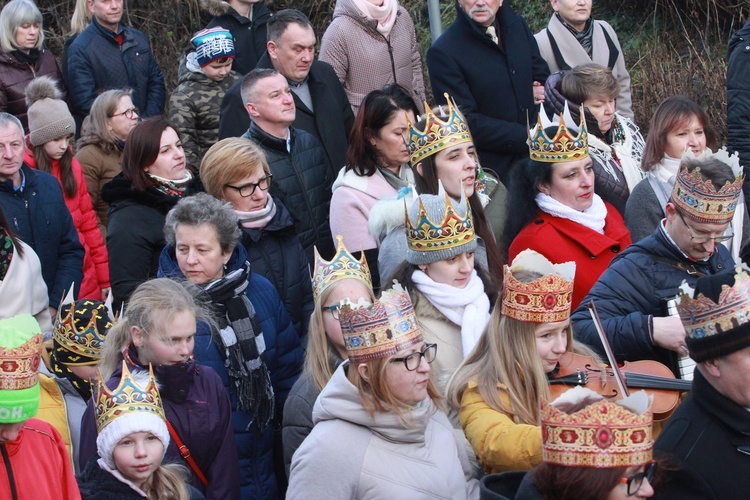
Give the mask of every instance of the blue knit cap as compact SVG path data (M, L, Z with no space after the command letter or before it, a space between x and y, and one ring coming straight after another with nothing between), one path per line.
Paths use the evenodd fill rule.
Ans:
M201 30L194 35L190 42L195 46L196 59L201 68L202 68L214 61L226 57L235 58L235 49L232 34L227 30L221 27Z

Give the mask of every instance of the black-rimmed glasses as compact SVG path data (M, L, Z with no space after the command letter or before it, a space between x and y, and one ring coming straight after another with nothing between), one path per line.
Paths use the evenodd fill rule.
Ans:
M424 357L428 363L432 363L436 359L437 344L425 344L425 346L421 352L416 352L400 358L392 358L390 361L394 363L399 362L403 362L408 371L413 371L417 369L421 363L422 356Z
M644 467L644 471L635 474L629 477L621 477L620 482L627 485L627 492L628 496L632 496L636 494L643 484L644 479L648 479L649 483L652 483L656 468L656 462L654 460Z
M340 315L341 305L337 304L335 305L325 306L321 306L322 311L325 312L327 311L331 313L332 317L336 320L339 320Z
M123 115L127 118L130 119L136 118L140 115L140 111L137 107L133 107L122 112L113 114L112 117Z
M264 191L268 190L270 187L273 175L269 173L269 174L263 177L256 183L247 183L241 186L237 186L226 184L225 187L233 189L239 192L241 197L248 197L252 196L256 188L259 188Z
M712 240L716 243L719 243L730 240L734 237L733 231L732 233L714 237L706 235L695 235L690 227L686 222L681 213L678 210L677 213L683 223L687 229L689 234L691 238L691 242L698 243L705 243Z

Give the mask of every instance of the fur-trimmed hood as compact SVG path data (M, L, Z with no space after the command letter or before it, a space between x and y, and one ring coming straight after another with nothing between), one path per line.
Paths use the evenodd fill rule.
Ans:
M229 11L230 7L229 3L225 1L219 0L200 0L200 7L208 12L214 16L220 16L225 15Z

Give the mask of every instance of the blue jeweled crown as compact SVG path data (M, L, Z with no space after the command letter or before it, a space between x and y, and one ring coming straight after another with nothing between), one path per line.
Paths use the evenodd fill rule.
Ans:
M125 361L123 359L121 381L113 391L109 390L99 376L97 383L97 389L95 393L95 410L98 433L111 422L124 415L136 412L152 414L166 420L152 366L149 366L149 375L147 387L142 388L136 383Z
M331 261L327 261L320 256L316 247L314 250L315 258L313 274L311 278L314 298L316 301L325 289L334 282L344 279L357 279L371 289L372 283L370 272L363 252L359 261L349 252L344 244L342 235L337 235L337 252Z
M412 223L405 205L405 220L407 239L407 248L414 251L423 252L443 250L461 246L475 239L475 232L470 205L462 195L462 203L467 208L463 217L459 212L446 192L445 194L445 209L443 219L437 222L430 219L425 208L421 196L418 200L419 206L418 217L416 221Z
M424 129L420 130L413 124L409 122L409 129L408 144L411 165L414 166L426 157L431 156L444 149L454 145L473 141L467 124L462 114L458 110L449 95L445 93L448 109L447 119L443 120L432 111L426 102L424 104L426 112L422 119L425 123ZM438 108L441 115L443 110L442 106Z
M575 123L570 114L566 103L562 115L549 120L543 106L540 105L536 126L530 130L528 142L530 151L530 158L536 161L553 163L575 161L588 157L588 137L583 107L580 108L580 122L577 133L572 127L565 123L571 124ZM558 127L555 134L551 139L544 130L550 127Z

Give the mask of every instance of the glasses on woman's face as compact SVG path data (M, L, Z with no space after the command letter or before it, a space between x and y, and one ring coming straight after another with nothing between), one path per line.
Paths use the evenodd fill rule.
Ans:
M648 479L649 483L651 483L656 469L656 462L654 460L644 467L644 471L635 474L629 477L621 477L620 482L627 485L627 492L628 496L632 496L636 494L643 484L644 479Z
M240 196L244 198L252 196L256 188L259 188L263 191L267 191L270 187L273 175L270 173L260 179L257 183L247 183L241 186L237 186L226 184L225 187L233 189L239 192Z
M436 359L437 344L425 344L424 348L419 352L412 353L406 356L397 358L391 358L391 363L402 362L408 371L413 371L417 369L421 363L421 359L424 357L428 363L432 363Z
M697 235L693 233L693 231L690 227L686 222L681 213L678 211L676 212L685 226L691 238L691 242L698 243L705 243L712 240L716 243L719 243L730 240L734 237L733 231L732 233L719 236L701 235L702 234Z
M332 315L333 319L338 320L339 320L340 315L341 305L337 304L336 305L324 306L321 307L322 311L324 312L328 311Z
M127 119L131 119L138 118L140 111L137 107L133 107L122 112L113 114L112 117L114 117L124 115Z

